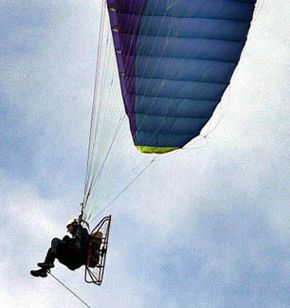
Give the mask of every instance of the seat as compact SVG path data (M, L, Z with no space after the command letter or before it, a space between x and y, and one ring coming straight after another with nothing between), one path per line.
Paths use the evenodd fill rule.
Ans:
M110 229L111 221L111 215L103 218L91 232L90 235L90 242L89 246L87 263L85 267L85 282L95 284L101 286L103 279L108 245Z

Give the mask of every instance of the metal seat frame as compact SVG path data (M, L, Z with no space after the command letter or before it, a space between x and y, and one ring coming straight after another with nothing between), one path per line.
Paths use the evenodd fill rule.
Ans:
M109 237L111 222L111 215L107 216L105 216L90 233L91 235L95 233L100 231L103 234L101 242L100 248L98 251L98 256L99 260L97 265L93 268L88 266L88 263L85 267L85 276L84 278L86 283L91 283L95 284L99 286L101 285L103 280L107 253Z

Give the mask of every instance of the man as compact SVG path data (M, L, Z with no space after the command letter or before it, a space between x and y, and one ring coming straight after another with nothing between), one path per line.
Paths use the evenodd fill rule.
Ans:
M48 251L44 263L38 263L39 269L30 271L31 275L35 277L47 277L47 271L54 267L54 262L56 258L58 261L66 266L71 270L74 270L86 264L87 262L89 245L90 241L90 236L87 229L82 226L76 218L67 224L67 228L68 232L73 236L71 237L67 235L61 240L57 238L54 238L51 243L51 246Z

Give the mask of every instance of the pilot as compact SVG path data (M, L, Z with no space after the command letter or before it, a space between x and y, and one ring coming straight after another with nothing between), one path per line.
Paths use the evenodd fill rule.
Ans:
M49 248L44 262L36 264L41 268L37 270L31 270L30 274L35 277L47 277L47 273L50 269L54 267L54 263L55 259L56 259L67 267L71 270L74 270L78 268L87 263L88 253L90 240L90 236L87 229L83 227L80 223L78 219L74 219L67 223L67 230L71 236L66 235L62 239L54 238L51 243L51 247Z

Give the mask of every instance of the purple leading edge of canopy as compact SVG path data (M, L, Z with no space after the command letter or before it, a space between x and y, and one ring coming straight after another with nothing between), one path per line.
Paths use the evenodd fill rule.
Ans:
M130 121L130 127L132 135L134 136L136 132L135 103L135 68L136 46L138 38L139 28L142 15L148 0L141 0L137 1L133 0L107 0L109 15L113 38L118 66L121 89L123 98L125 105L125 109ZM133 34L133 38L129 39L124 33L128 34Z

